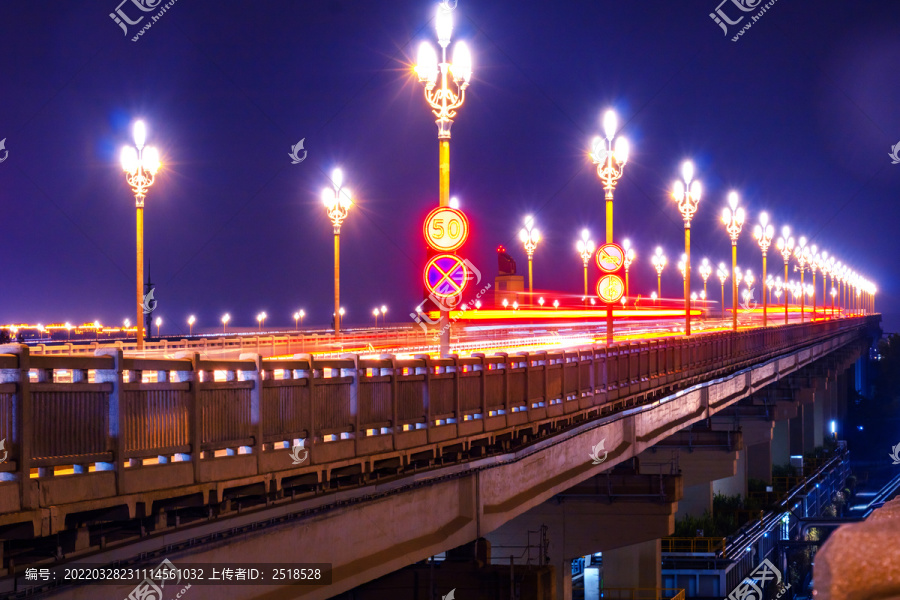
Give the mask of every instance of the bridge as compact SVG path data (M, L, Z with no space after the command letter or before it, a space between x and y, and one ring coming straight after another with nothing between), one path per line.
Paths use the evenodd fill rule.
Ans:
M527 532L547 526L552 541L547 553L560 598L571 598L571 561L603 550L608 587L661 588L661 539L671 535L676 514L696 513L711 505L712 490L747 490L748 477L772 481L772 467L822 444L829 422L846 411L848 381L878 330L878 314L746 329L639 339L607 345L570 331L570 348L540 349L551 341L530 336L534 347L524 348L521 331L491 334L497 347L439 358L411 331L391 333L394 352L367 356L325 348L313 355L294 337L166 342L156 355L136 355L112 344L84 349L9 345L0 347L0 439L7 439L8 459L0 465L0 537L3 541L3 593L35 585L22 577L28 566L168 559L174 563L304 562L333 564L329 586L195 586L191 597L270 598L326 598L458 547L526 547ZM94 598L91 587L46 588L47 597ZM678 453L677 467L666 467L665 453ZM126 598L130 586L114 587L109 591Z

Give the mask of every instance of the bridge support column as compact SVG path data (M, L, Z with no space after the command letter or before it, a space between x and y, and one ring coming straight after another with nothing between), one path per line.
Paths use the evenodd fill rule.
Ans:
M706 512L712 514L713 502L713 481L707 482L685 487L683 497L678 504L678 510L676 514L676 519L682 518L689 515L696 517L702 516Z
M803 410L803 453L813 452L816 446L815 396L815 392L814 388L799 390L802 396L801 403Z
M571 560L597 552L604 552L604 577L610 572L606 567L606 553L616 548L626 548L645 542L655 543L658 561L660 538L671 534L674 529L674 514L677 503L683 495L682 477L668 476L615 473L607 480L607 475L598 475L537 506L513 519L487 535L495 561L511 556L515 564L544 564L545 559L555 568L557 600L572 600ZM540 541L546 531L546 546Z
M816 378L816 385L814 389L814 394L815 400L812 406L813 407L814 447L823 446L826 435L828 435L829 422L826 417L827 415L827 398L829 385L830 383L826 377Z
M775 421L762 421L746 420L741 422L741 426L747 455L747 476L771 484L772 480L772 443Z
M747 456L746 448L738 453L735 471L735 475L719 479L713 482L713 494L738 495L747 496L748 489L747 480L748 475Z
M656 539L627 546L603 552L603 582L605 588L661 588L661 541Z
M787 419L782 421L776 421L773 431L773 435L771 451L772 465L788 465L790 462L790 424Z
M810 402L803 402L804 398L801 398L797 416L790 419L790 454L795 456L804 454L813 451L814 447L814 410ZM796 393L800 396L807 394L812 394L812 389L807 390L800 390Z

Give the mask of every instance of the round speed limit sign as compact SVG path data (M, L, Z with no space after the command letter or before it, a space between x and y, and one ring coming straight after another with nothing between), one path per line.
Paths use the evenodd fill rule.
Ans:
M425 219L423 231L426 241L433 249L443 252L453 252L462 246L468 237L469 229L467 218L460 210L444 206L432 210Z

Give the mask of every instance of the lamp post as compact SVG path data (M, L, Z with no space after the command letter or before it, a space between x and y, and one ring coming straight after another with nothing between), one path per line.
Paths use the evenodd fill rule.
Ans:
M794 249L795 244L794 239L790 234L790 227L784 226L782 229L782 236L777 239L776 246L784 260L784 283L786 289L788 282L788 271L789 261ZM785 293L785 325L789 323L788 300L787 290Z
M534 218L530 215L525 218L525 226L520 230L519 235L520 241L522 241L527 254L528 262L529 296L529 304L534 304L531 296L533 293L533 255L538 243L541 240L539 231L534 226Z
M736 262L737 256L737 241L741 231L745 218L745 212L743 208L738 206L739 198L737 192L731 191L728 197L729 206L724 208L722 216L722 220L731 239L732 243L732 270L736 271L737 266ZM736 275L733 279L733 331L737 331L737 308L738 304L737 295L738 281Z
M293 317L295 321L295 331L299 329L298 323L299 317L300 319L300 314L299 312L295 312L293 315Z
M821 262L821 258L817 250L816 245L812 245L811 248L808 262L812 277L812 294L811 294L813 305L811 317L811 321L815 321L816 310L817 306L816 288L815 284L816 276L816 272Z
M651 256L651 261L657 273L658 282L657 297L661 299L661 274L666 266L667 260L666 256L664 255L661 247L657 247L655 250L655 254Z
M769 274L766 280L765 285L768 290L767 303L771 302L772 291L774 287L775 283L773 276ZM764 321L765 324L765 318Z
M613 193L617 183L621 177L628 158L629 148L627 140L623 137L615 137L617 126L617 118L614 111L609 110L604 114L603 125L605 138L595 137L592 143L591 158L597 166L597 173L604 185L606 205L606 243L613 243Z
M433 46L428 42L422 42L419 47L415 70L420 82L424 83L424 94L427 102L436 118L439 146L439 206L450 206L449 183L451 126L459 108L463 105L465 98L465 90L469 84L472 76L472 57L467 45L463 41L455 44L452 63L447 62L447 47L449 46L453 27L452 9L448 2L441 2L438 7L436 18L436 29L441 52L440 62ZM441 356L449 355L450 326L448 310L441 308L441 326L440 349Z
M827 314L827 302L826 287L829 269L828 252L824 250L816 257L817 265L822 274L822 287L823 291L822 298L823 316Z
M805 286L805 270L810 258L810 251L806 244L807 241L805 237L801 236L798 241L798 243L794 250L794 255L798 262L801 280L800 281L801 291L800 295L801 315L801 323L803 323L805 318L805 300L804 296Z
M585 303L588 293L588 266L595 249L595 244L590 238L590 234L587 229L583 229L581 235L581 239L576 242L576 249L580 256L583 262L584 274L584 291ZM530 258L529 260L529 267L530 265Z
M703 258L700 266L699 271L703 281L703 291L704 293L702 297L704 300L708 297L707 294L707 279L711 276L712 272L712 266L708 259L709 258Z
M690 336L690 306L691 302L690 295L690 222L698 207L701 196L701 186L699 180L693 180L694 170L692 162L686 161L682 167L682 174L683 180L675 180L672 196L677 203L684 222L685 248L684 289L685 313L685 335Z
M757 242L762 252L762 282L767 285L768 284L767 275L767 252L774 235L774 226L769 221L767 213L760 213L759 222L754 228L753 235ZM763 315L763 326L767 327L767 315L768 299L764 289L763 291L764 308Z
M747 287L748 291L752 291L750 289L755 281L755 277L750 269L749 269L744 273L743 280Z
M340 269L339 264L340 254L339 250L340 244L340 232L341 224L347 216L353 203L350 191L343 187L343 177L340 169L335 169L332 174L332 187L323 189L322 197L327 213L333 224L334 238L334 285L335 325L334 330L335 336L339 335L341 329L340 314Z
M160 336L160 329L162 321L161 317L157 317L155 321L155 324L157 328L157 338L161 337Z
M221 319L221 321L223 325L223 334L227 333L227 325L230 320L231 319L230 314L226 313Z
M623 242L624 258L625 280L625 297L629 297L629 273L630 267L636 256L634 248L633 248L629 239L625 239Z
M373 315L375 319L375 329L377 329L377 321L379 313L379 308L376 307L373 311Z
M268 315L264 312L262 312L257 315L258 327L258 332L261 332L262 323L264 322Z
M121 164L126 176L126 180L133 190L136 204L136 286L137 313L136 348L139 351L143 349L144 336L143 323L144 309L143 276L143 217L144 201L148 190L154 182L156 174L160 167L159 151L154 147L145 147L146 135L146 127L143 121L137 121L133 128L133 134L135 146L124 146L120 155Z
M728 278L728 271L726 266L724 262L722 262L718 265L717 272L717 277L719 278L721 285L722 318L725 319L724 289L725 282Z
M195 315L191 315L188 319L189 329L189 337L192 337L192 331L193 325L196 321Z

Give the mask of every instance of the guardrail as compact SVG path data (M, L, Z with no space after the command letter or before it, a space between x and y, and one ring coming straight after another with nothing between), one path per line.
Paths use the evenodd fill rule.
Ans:
M661 539L661 552L666 553L710 554L717 555L721 553L723 559L725 556L726 538L722 537L701 537L693 538L671 537L665 537Z
M118 349L102 349L99 356L32 355L25 345L0 347L0 439L5 439L9 459L0 465L0 490L14 481L21 489L0 502L0 513L105 497L271 474L280 485L338 486L348 477L358 480L431 464L462 452L475 457L496 444L508 449L511 438L537 436L543 427L581 419L614 408L625 399L687 385L817 341L865 327L867 320L860 318L584 348L580 350L437 359L422 355L404 361L391 356L369 361L353 356L337 359L300 358L264 361L258 356L236 360L205 360L196 353L173 359L129 358ZM68 486L64 474L79 474L97 478L91 485Z

